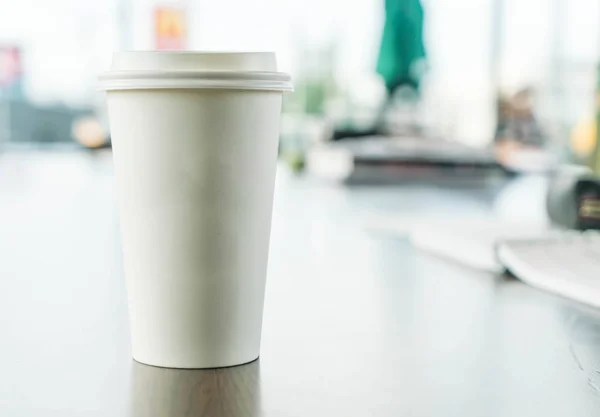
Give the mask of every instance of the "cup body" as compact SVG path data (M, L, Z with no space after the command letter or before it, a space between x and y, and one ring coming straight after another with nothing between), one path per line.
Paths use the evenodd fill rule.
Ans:
M107 94L121 226L133 356L139 362L157 366L179 368L210 368L237 365L255 360L259 355L264 294L266 276L282 94L278 91L197 88L109 90Z

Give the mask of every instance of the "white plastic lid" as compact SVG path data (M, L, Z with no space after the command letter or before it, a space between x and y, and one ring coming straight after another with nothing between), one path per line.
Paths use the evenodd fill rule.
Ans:
M164 52L147 51L143 52L118 52L114 54L111 69L99 77L102 90L118 90L151 89L232 89L278 91L294 91L289 74L277 72L275 53L268 52Z

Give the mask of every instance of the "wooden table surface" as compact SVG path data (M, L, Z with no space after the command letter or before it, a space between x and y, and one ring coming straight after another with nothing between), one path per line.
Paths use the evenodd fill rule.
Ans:
M600 312L531 288L513 280L474 271L414 251L407 240L368 229L365 219L375 211L411 215L427 213L449 215L489 211L493 198L490 192L410 187L342 188L279 174L277 185L261 358L250 365L219 370L169 370L140 365L130 358L126 300L109 154L59 153L11 153L0 155L0 415L9 417L34 416L170 417L187 416L235 417L242 416L353 416L568 417L600 415Z

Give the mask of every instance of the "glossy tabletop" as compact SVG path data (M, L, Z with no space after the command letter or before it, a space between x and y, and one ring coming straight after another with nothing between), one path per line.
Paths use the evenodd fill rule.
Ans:
M0 155L0 416L34 416L173 417L186 416L234 417L339 416L489 416L600 416L600 312L542 292L505 277L478 272L414 251L407 239L368 228L368 219L375 211L410 216L426 213L448 216L489 211L496 191L416 187L342 187L294 177L281 170L277 181L261 357L250 365L218 370L171 370L140 365L130 358L126 299L119 240L119 225L113 194L110 154L64 153L11 153Z

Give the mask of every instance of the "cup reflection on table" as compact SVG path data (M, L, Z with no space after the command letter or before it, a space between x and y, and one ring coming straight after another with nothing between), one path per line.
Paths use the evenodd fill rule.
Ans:
M221 417L253 417L261 415L260 392L260 370L259 361L255 361L249 364L228 368L200 370L169 369L150 366L133 361L132 370L131 416L138 417L166 417L200 416Z

